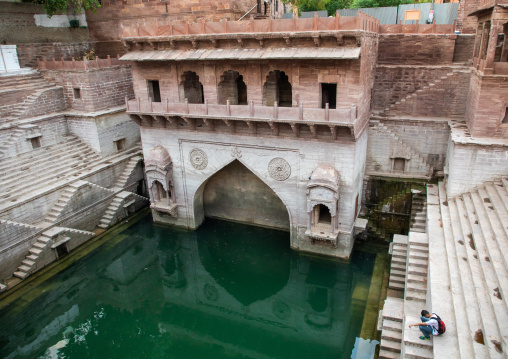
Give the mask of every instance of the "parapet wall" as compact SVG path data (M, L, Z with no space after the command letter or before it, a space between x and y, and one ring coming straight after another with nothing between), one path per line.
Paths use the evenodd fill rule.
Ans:
M132 73L130 67L125 65L114 65L107 67L87 68L85 71L84 67L93 65L97 62L91 60L88 66L86 61L59 61L55 63L61 65L60 69L54 70L43 70L49 66L41 66L41 70L46 78L64 88L65 98L67 104L70 108L81 111L93 112L124 105L126 97L131 98L134 96L132 83ZM75 69L71 68L74 64ZM104 59L100 61L108 61Z
M449 65L453 63L456 35L425 34L379 34L379 45L378 64L389 65Z

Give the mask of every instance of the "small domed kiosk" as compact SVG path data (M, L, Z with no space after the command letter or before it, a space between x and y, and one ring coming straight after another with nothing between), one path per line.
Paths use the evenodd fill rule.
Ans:
M328 164L320 164L313 172L307 187L307 203L308 223L305 235L311 239L312 243L316 241L323 241L331 243L335 247L337 246L338 230L337 217L338 211L339 189L340 175L334 167Z
M151 205L150 208L173 215L176 208L173 181L173 170L171 157L166 149L159 145L152 149L145 160L145 169L149 191Z

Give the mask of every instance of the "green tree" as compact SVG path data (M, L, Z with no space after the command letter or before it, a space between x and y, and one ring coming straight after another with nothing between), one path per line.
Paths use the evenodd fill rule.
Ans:
M42 4L45 11L49 18L50 17L59 13L65 13L69 8L75 13L79 12L82 9L94 11L101 6L100 0L36 0L33 2L37 3Z
M354 0L331 0L326 4L325 8L328 12L329 17L330 16L334 16L335 15L337 10L339 9L343 9L350 8L351 4Z
M383 7L398 6L402 4L411 4L415 2L416 1L410 0L353 0L351 4L350 3L350 8L354 9L357 8Z

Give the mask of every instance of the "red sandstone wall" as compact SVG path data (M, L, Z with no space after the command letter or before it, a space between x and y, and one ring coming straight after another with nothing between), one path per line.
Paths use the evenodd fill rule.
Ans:
M158 80L160 84L161 96L164 102L167 97L170 102L184 102L179 97L178 85L181 81L182 74L186 71L192 71L196 72L203 86L204 97L211 104L218 104L217 86L223 73L228 70L238 71L242 76L247 88L248 103L253 100L255 104L262 105L262 89L269 71L274 70L284 71L292 85L292 100L293 106L299 106L300 102L304 102L304 107L315 108L321 108L321 96L320 83L337 83L337 107L348 107L353 104L358 104L363 91L360 79L360 62L356 60L344 60L335 62L325 61L288 62L280 61L260 64L231 61L226 61L214 64L193 63L189 62L184 64L144 63L137 63L133 64L134 91L137 97L144 99L148 97L147 80ZM368 107L364 103L364 108Z
M405 65L447 65L453 62L455 42L456 35L412 34L383 34L379 36L379 45L378 64Z
M125 104L125 97L133 98L132 75L130 67L126 66L117 66L113 67L98 69L91 69L87 71L75 70L58 70L56 71L48 70L44 72L44 76L59 85L64 87L65 98L67 106L76 110L93 112L112 107L121 106ZM73 88L80 88L81 99L74 98Z
M59 59L63 58L68 60L73 57L82 57L84 53L90 50L90 42L77 42L75 43L42 43L18 44L17 47L18 58L21 67L36 67L37 63L37 57L40 61L44 57L49 60L53 58ZM117 54L110 54L113 56Z
M362 37L361 59L360 80L360 88L358 89L361 94L358 103L358 120L355 124L355 133L357 134L364 129L370 119L371 109L371 97L373 92L372 90L374 85L378 52L378 37Z
M372 106L373 110L382 110L395 103L418 90L423 88L452 72L455 68L448 66L416 66L394 65L378 65L375 74L375 84L373 90Z
M479 0L462 0L459 9L457 18L457 22L456 26L457 30L464 34L476 34L477 18L474 16L468 16L469 14L477 9L481 1Z
M193 21L201 19L222 19L237 20L256 4L256 0L225 1L207 0L192 2L182 0L168 1L157 1L135 0L124 1L112 0L104 0L102 7L95 12L86 12L91 42L107 42L103 44L98 43L94 45L98 50L100 55L112 54L109 52L105 53L101 51L107 50L107 46L114 46L117 53L120 49L118 41L121 36L121 25L136 25L136 23L175 20L189 20Z
M479 137L508 137L508 125L501 123L503 119L508 102L508 78L499 76L481 76L476 70L471 76L466 114L466 122L472 135Z

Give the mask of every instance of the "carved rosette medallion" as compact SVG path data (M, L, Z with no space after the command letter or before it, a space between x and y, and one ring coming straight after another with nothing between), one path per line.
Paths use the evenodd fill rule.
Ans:
M195 169L202 170L206 168L208 163L208 159L206 154L203 150L196 148L192 150L191 150L189 154L189 156L191 164Z
M277 301L272 304L272 311L275 316L279 319L284 320L288 319L291 315L291 309L288 305L283 302L279 301Z
M289 177L291 173L291 168L288 162L282 158L275 158L270 161L270 162L268 166L268 170L271 177L276 180L279 181L284 181L289 178Z

